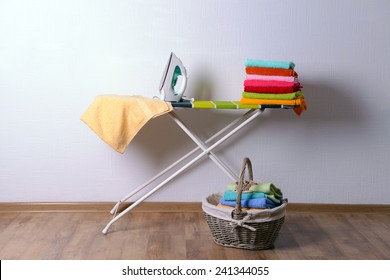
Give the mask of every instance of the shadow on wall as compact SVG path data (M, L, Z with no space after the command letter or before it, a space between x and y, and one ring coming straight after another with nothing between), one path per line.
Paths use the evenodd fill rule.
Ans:
M333 132L341 133L345 128L364 130L365 122L363 104L359 102L357 93L350 88L345 89L320 82L312 81L303 83L305 97L309 108L299 118L292 110L272 109L266 110L260 121L256 121L226 141L223 145L228 149L237 142L237 137L249 137L262 127L275 127L275 124L289 126L299 129L303 138L312 135L332 137ZM144 156L143 161L147 161L152 166L159 168L175 161L179 155L183 155L197 147L188 136L172 121L168 115L151 120L139 133L129 146L137 150ZM194 132L203 140L208 138L242 113L242 110L201 110L179 109L175 111ZM213 84L208 80L199 79L194 96L198 99L212 99L213 93Z
M125 155L130 160L134 160L133 153L132 151L137 150L137 155L142 156L142 161L146 163L151 167L158 167L165 166L167 164L166 160L170 157L172 153L175 153L175 150L183 148L182 146L190 146L183 142L181 133L168 115L164 115L157 118L150 120L138 133L127 148Z
M211 100L214 95L214 87L213 82L210 78L211 74L209 75L208 73L204 72L196 77L196 80L194 81L195 85L193 92L191 92L189 97L193 97L198 100Z
M193 141L180 129L168 115L164 115L148 122L141 130L129 145L128 150L135 149L144 156L143 161L147 161L149 166L159 168L164 167L175 161L181 156L197 147ZM226 122L226 112L222 114L211 110L203 110L199 114L199 110L183 109L176 109L175 112L184 122L197 135L204 140L211 136L208 132L214 133L218 130L224 118ZM198 100L207 100L212 99L214 90L213 83L206 72L198 73L193 78L193 89L187 90L188 97L194 96ZM188 159L190 160L200 153L200 150Z
M144 126L128 147L129 152L126 152L125 156L134 161L131 150L137 150L137 153L143 156L142 161L147 162L148 166L159 169L166 167L182 156L193 150L197 146L174 122L167 114L158 118L151 120L148 124ZM192 131L204 141L210 137L219 130L229 123L229 119L234 119L234 113L233 115L228 112L217 112L214 110L206 110L178 109L174 111ZM193 158L201 152L200 149L186 161L187 162Z
M298 119L299 121L304 123L314 129L326 125L334 125L338 126L343 125L361 125L364 121L364 106L359 100L359 94L348 88L342 88L339 86L333 86L330 84L323 83L323 81L312 81L308 82L303 82L303 90L308 107L308 110L304 112ZM266 117L276 122L279 121L285 121L292 117L288 114L279 114L278 112L274 111Z

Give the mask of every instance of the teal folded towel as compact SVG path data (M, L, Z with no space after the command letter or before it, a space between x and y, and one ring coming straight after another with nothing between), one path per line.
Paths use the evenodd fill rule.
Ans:
M255 199L256 198L266 198L267 196L265 193L261 192L252 192L252 194L251 198Z
M223 198L228 201L236 201L237 199L237 192L235 191L230 190L226 190L224 193ZM251 198L252 194L252 192L243 192L241 195L241 199L243 200L247 200Z
M267 198L277 205L281 204L283 199L283 195L281 190L271 183L261 183L253 185L249 188L249 192L242 192L242 200L261 198ZM235 201L237 197L236 189L237 185L236 183L230 183L227 187L227 191L224 192L224 199L228 201Z
M287 61L268 61L251 59L247 59L245 62L245 66L248 67L256 67L273 68L292 69L294 69L295 65L293 62Z
M250 191L255 192L262 192L268 195L274 195L274 198L279 199L281 199L283 196L282 191L273 184L271 183L259 183L261 184L252 185L249 189Z

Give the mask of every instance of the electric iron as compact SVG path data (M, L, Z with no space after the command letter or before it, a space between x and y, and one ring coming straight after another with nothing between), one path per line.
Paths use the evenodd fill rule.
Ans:
M160 84L160 99L167 101L174 101L178 102L182 100L184 92L186 88L187 82L188 77L187 76L186 70L181 61L172 51L169 58L169 59L164 71Z

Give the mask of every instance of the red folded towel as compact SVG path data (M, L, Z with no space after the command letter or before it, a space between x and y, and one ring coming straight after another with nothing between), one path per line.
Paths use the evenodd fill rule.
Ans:
M253 67L246 67L246 73L249 74L263 75L278 76L291 76L298 77L298 75L293 69L273 68Z
M244 82L244 86L259 87L288 87L295 86L295 84L299 85L299 83L295 83L294 81L290 82L284 81L264 80L245 80Z
M245 86L244 89L245 92L264 93L291 93L297 91L293 86L289 87L259 87Z
M298 91L302 88L300 84L301 83L291 82L279 81L257 80L245 80L244 83L244 91L248 92L263 93L291 93L297 91Z

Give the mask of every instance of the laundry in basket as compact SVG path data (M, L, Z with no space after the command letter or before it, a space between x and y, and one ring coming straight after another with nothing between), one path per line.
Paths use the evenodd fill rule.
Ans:
M237 193L235 207L233 208L225 208L217 207L224 195L221 193L212 194L202 200L202 208L207 223L211 231L214 240L217 244L228 247L255 250L259 250L272 248L280 230L285 218L285 214L287 203L287 199L281 199L279 206L275 205L275 207L267 209L257 209L251 208L243 209L242 203L243 193L248 192L252 186L258 185L253 180L252 164L249 158L244 158L239 180L236 189ZM247 168L249 180L244 180L244 175ZM277 194L275 198L283 198Z

